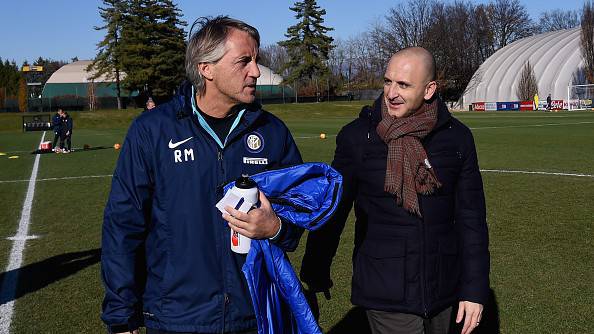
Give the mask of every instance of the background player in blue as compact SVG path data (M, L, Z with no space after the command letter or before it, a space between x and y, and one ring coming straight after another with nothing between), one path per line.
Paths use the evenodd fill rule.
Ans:
M56 144L58 144L58 140L59 140L61 135L61 131L62 117L63 111L60 107L52 118L52 129L54 133L54 137L53 141L52 146L53 151L59 151L57 148Z
M73 121L71 116L66 112L62 111L61 115L60 138L60 148L62 153L69 153L72 149L71 141L73 128Z

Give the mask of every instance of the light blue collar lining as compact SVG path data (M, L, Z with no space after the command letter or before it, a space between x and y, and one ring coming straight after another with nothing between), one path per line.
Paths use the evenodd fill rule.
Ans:
M225 138L225 142L223 144L220 139L212 129L198 110L195 98L195 90L192 85L192 95L191 100L192 108L194 113L197 117L200 125L207 131L219 146L223 150L225 146L230 133L234 130L239 123L240 120L246 109L241 110L236 117L229 131L229 132Z

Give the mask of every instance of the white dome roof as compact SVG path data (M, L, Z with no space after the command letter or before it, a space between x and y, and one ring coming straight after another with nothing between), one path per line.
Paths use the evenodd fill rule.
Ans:
M260 64L258 64L258 65L260 72L260 76L257 80L257 85L280 85L283 79L280 75L276 74L269 68Z
M47 82L48 83L85 83L92 82L88 78L92 75L86 69L88 65L93 62L89 60L80 60L63 66L51 75ZM115 82L115 74L113 78L107 78L106 75L103 75L93 81L96 82ZM125 77L125 73L121 73L121 79Z
M573 75L584 66L580 49L580 28L575 28L545 33L524 38L514 42L497 51L484 62L475 73L468 85L463 96L463 104L468 105L475 102L498 102L519 101L516 90L523 67L528 60L532 64L538 85L538 95L543 97L551 94L552 99L567 100L567 86L573 83Z
M87 79L92 75L85 70L92 61L88 60L80 60L63 66L51 75L47 82L48 83L87 83L92 80ZM268 67L258 64L261 74L257 81L257 85L280 85L282 81L282 77L275 73ZM115 78L108 78L104 75L94 80L94 82L115 82ZM122 80L125 76L125 73L122 73Z

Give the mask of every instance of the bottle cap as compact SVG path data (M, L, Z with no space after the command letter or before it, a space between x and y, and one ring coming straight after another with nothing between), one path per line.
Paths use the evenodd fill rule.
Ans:
M235 185L238 188L242 189L246 189L257 188L257 183L246 174L242 174L242 176L236 180Z

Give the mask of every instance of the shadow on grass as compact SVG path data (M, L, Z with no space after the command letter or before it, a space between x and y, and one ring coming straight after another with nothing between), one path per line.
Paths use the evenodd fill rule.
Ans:
M101 251L99 248L85 251L75 252L57 255L38 262L27 265L21 268L2 273L0 277L1 286L0 305L17 299L29 293L35 292L53 283L70 276L86 268L99 262Z
M353 333L362 334L371 334L364 308L358 307L353 307L340 321L327 332L327 334L349 334ZM473 331L472 334L500 334L500 328L499 309L494 291L491 288L489 301L484 307L482 318L480 326ZM449 333L454 334L460 333L462 328L462 324L459 325L455 323L456 314L458 310L456 305L452 311L451 327Z

